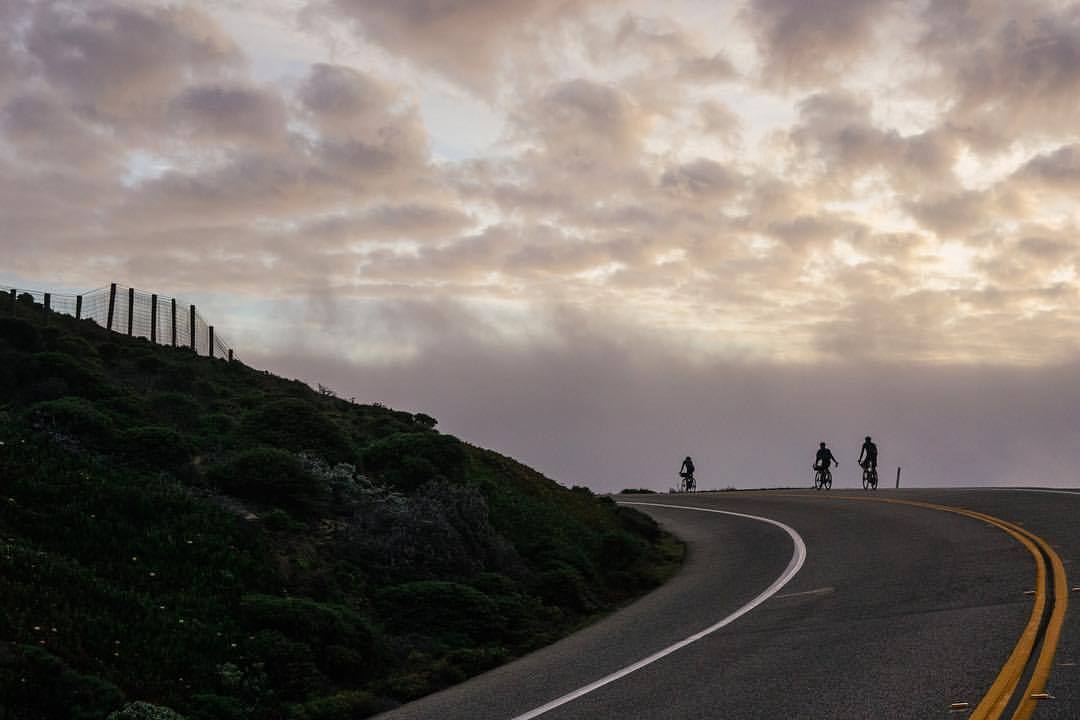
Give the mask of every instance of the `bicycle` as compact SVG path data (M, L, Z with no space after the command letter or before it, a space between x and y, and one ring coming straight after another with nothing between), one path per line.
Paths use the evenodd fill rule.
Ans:
M696 489L696 481L693 475L680 473L679 492L694 492Z
M831 489L832 481L831 471L827 468L816 468L814 472L814 490Z
M863 466L862 485L864 490L876 490L878 486L878 476L876 468L869 465L868 463Z

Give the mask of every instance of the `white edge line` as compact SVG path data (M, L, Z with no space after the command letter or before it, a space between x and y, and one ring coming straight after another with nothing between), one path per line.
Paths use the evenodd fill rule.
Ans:
M752 600L718 622L690 636L625 667L532 710L516 716L511 720L530 720L581 697L647 666L705 637L730 624L760 605L779 591L798 573L805 561L807 553L804 541L794 529L783 523L766 517L714 509L656 503L623 501L618 504L690 510L728 515L765 522L783 529L791 538L794 544L794 552L784 572L767 588Z

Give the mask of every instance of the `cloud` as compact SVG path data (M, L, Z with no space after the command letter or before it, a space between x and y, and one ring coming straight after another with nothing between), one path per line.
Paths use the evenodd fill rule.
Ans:
M395 102L394 93L389 88L369 75L351 67L319 63L313 65L298 94L301 103L311 114L317 126L324 131L338 135L348 135L365 130L371 122L385 121L390 107Z
M727 145L736 145L741 141L743 124L738 114L722 103L711 101L705 101L698 108L701 129L706 133L715 136Z
M111 2L100 2L82 6L47 1L36 5L23 39L32 66L49 83L66 94L79 111L104 122L123 122L157 114L166 100L193 75L216 74L236 65L242 59L238 48L207 14L192 6L181 8L147 8Z
M3 137L16 150L20 159L27 167L46 166L65 168L80 168L90 171L103 171L116 166L116 154L122 148L113 137L81 119L69 110L55 94L42 90L30 90L12 95L0 108L0 131Z
M403 205L381 204L362 212L315 221L303 231L305 235L310 235L338 237L354 241L364 239L396 239L409 241L446 239L467 228L475 221L455 207L432 205L410 204Z
M701 158L679 165L664 172L660 180L661 186L672 192L684 197L712 202L730 198L743 187L743 181L737 174L721 163L705 158Z
M490 94L501 72L511 46L525 34L576 17L591 4L603 4L597 0L462 0L451 2L444 0L401 0L386 3L361 0L329 0L327 5L332 11L352 21L356 29L365 39L482 94Z
M929 196L925 198L912 201L908 204L908 210L923 226L944 238L953 237L963 237L976 234L996 217L1002 207L1001 200L993 191L960 191L953 193Z
M1039 189L1070 193L1080 188L1080 145L1073 144L1060 147L1050 152L1040 154L1033 157L1014 173L1012 179L1019 184Z
M565 154L571 158L588 158L596 161L598 154L614 154L617 159L637 151L648 121L635 105L632 99L615 87L580 78L555 84L548 89L535 105L535 113L526 118L518 116L519 124L533 130L551 153Z
M723 82L735 79L738 75L736 68L723 52L714 52L707 49L702 42L669 16L662 18L626 14L619 22L609 45L602 42L590 49L596 63L602 64L614 55L628 55L639 61L645 60L653 73L668 67L675 68L674 75L681 79L701 83Z
M170 102L170 116L176 120L192 139L203 142L237 142L257 144L282 142L285 138L287 117L283 100L277 92L237 84L229 85L214 84L188 87Z
M1004 148L1031 134L1055 138L1075 136L1075 99L1080 90L1080 10L1074 4L1020 0L993 0L979 3L930 3L923 13L924 30L919 49L938 64L940 82L953 102L947 113L950 123L966 132L972 142L987 150Z
M894 4L891 0L749 0L744 17L755 34L763 65L763 75L769 82L795 86L814 85L832 80L849 70L860 57L874 45L878 30Z
M962 146L948 129L934 129L905 137L895 130L879 128L873 121L871 100L843 90L812 93L799 103L799 122L791 132L792 141L803 155L802 161L811 160L821 164L822 174L828 176L831 182L856 179L869 172L882 171L900 190L954 188L957 182L952 170Z

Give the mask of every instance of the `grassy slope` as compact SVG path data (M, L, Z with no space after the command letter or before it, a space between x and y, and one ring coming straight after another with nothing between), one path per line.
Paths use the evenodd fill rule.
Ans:
M54 316L46 329L31 304L22 306L19 319L0 318L0 705L0 718L102 718L135 699L170 707L190 718L342 718L363 716L463 679L546 643L659 583L679 561L679 550L647 517L578 488L568 490L513 460L436 432L430 417L342 401L298 382L107 332L92 323Z

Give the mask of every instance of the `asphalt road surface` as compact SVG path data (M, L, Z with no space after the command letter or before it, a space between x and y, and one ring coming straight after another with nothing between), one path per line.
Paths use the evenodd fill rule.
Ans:
M919 507L848 498L856 496L923 501L974 510L1017 524L1044 539L1061 556L1071 589L1080 584L1080 493L1007 490L836 490L819 492L739 492L618 497L620 501L657 503L684 507L639 506L690 544L686 566L674 579L637 602L574 635L501 668L383 715L385 719L492 720L632 718L968 718L1001 673L1032 615L1037 561L1015 537L980 519ZM1053 697L1038 701L1034 718L1080 718L1080 592L1068 592L1073 607L1067 612L1045 690Z

